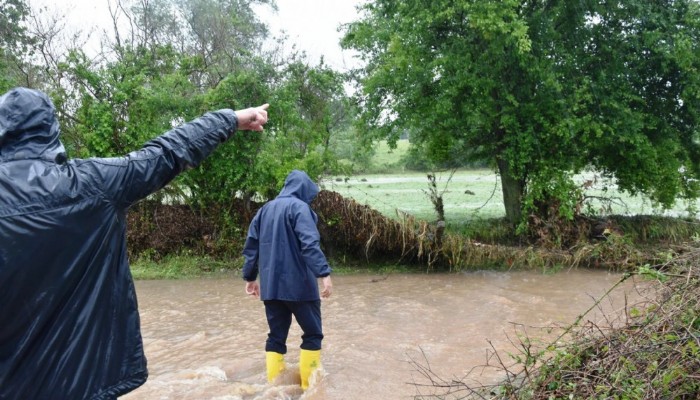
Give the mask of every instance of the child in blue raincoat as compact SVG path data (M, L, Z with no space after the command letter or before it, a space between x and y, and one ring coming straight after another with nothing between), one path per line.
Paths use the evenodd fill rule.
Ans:
M320 248L320 235L316 225L318 218L309 205L319 192L319 188L304 171L294 170L287 177L283 188L277 197L262 207L251 222L243 252L244 259L243 277L246 282L246 293L260 297L264 303L269 330L265 348L268 381L272 382L285 369L284 356L287 351L286 342L293 315L303 330L300 358L301 387L307 389L310 374L320 365L321 342L323 338L321 316L320 297L328 298L332 293L331 270L324 254ZM323 289L319 294L318 278L322 279ZM255 282L259 275L260 283Z

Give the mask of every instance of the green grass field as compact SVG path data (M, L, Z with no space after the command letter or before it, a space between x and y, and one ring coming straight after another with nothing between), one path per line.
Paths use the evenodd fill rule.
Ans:
M375 153L371 161L371 170L384 172L391 171L399 173L404 172L404 168L401 165L401 157L406 154L410 145L408 140L398 140L395 149L391 149L385 141L381 141L376 144Z
M353 199L362 204L366 204L391 218L397 217L397 211L406 212L422 220L432 221L437 218L432 204L428 195L429 183L426 172L398 172L390 173L330 177L321 183L324 189L335 191L345 197ZM448 226L456 227L477 219L501 218L505 215L499 176L493 170L485 169L476 170L458 170L452 177L450 171L436 173L437 190L443 194L445 217ZM680 203L670 210L661 210L640 196L632 196L616 191L615 185L592 172L588 172L575 177L580 184L588 181L593 184L584 193L592 198L588 203L592 212L599 214L684 216L691 215L688 204ZM383 142L379 143L372 164L376 166L393 166L396 171L401 158L408 148L408 141L400 140L396 149L392 150ZM694 202L690 208L698 209L698 202Z
M335 191L362 204L366 204L390 217L396 217L397 210L408 213L425 220L434 220L436 216L428 195L429 186L426 173L408 172L399 174L363 175L349 177L347 181L343 178L328 179L322 184L325 189ZM436 179L438 190L443 193L446 217L447 221L470 219L477 217L484 218L500 217L504 215L500 186L495 174L488 170L458 171L450 180L449 172L438 173Z

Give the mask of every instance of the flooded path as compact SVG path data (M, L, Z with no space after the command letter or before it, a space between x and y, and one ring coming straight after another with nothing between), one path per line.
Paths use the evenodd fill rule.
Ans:
M621 275L598 271L574 270L550 275L533 272L481 272L446 275L441 274L427 275L418 274L334 276L334 295L322 303L325 336L322 353L323 375L304 395L295 381L294 368L298 360L301 330L293 323L288 342L287 362L290 372L278 386L266 384L264 345L267 329L262 302L245 295L243 281L237 276L208 279L168 281L140 281L136 283L144 341L150 376L145 385L121 399L132 400L176 399L191 400L286 399L382 399L410 399L418 393L415 383L425 383L412 360L429 366L432 372L446 379L463 379L470 370L485 364L492 345L505 355L516 350L511 342L522 332L533 338L544 338L548 334L541 328L571 323L620 279ZM630 281L614 291L612 298L601 303L607 315L617 314L624 308L626 295L636 296ZM497 371L475 369L465 382L493 383L499 378Z

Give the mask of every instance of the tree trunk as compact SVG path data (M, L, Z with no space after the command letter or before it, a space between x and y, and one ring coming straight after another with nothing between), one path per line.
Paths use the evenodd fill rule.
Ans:
M506 213L506 219L512 226L516 226L521 221L522 213L522 202L524 187L524 181L513 176L508 162L497 156L497 163L501 179L504 205Z

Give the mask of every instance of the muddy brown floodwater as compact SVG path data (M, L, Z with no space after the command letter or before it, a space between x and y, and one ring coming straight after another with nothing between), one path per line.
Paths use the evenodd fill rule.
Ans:
M497 382L502 373L492 368L481 369L493 347L505 356L517 351L518 334L545 341L557 337L543 328L569 324L619 281L622 275L598 271L572 270L548 275L535 272L476 272L460 274L411 274L334 276L334 295L322 303L325 338L323 344L322 369L308 391L302 394L295 375L301 331L294 322L288 343L288 373L275 385L266 384L264 345L267 329L262 302L245 295L243 281L235 276L190 280L140 281L136 283L149 376L147 383L121 400L181 399L186 400L288 399L361 399L366 400L407 399L430 390L419 385L427 383L416 367L427 368L438 377L487 384ZM629 297L637 295L631 282L624 282L586 320L596 320L619 315Z

